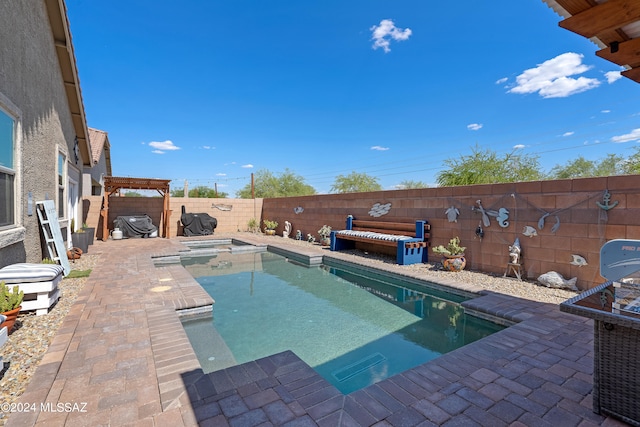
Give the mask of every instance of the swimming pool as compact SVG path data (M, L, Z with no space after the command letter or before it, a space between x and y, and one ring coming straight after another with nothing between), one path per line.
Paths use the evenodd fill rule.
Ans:
M306 267L271 252L245 252L239 253L222 252L209 256L191 257L183 265L215 300L213 316L183 320L183 324L204 371L209 372L257 359L286 350L292 351L345 394L364 387L433 359L447 352L501 330L502 326L465 314L459 303L463 298L447 293L427 290L419 286L403 284L378 274L373 277L340 268L322 266Z

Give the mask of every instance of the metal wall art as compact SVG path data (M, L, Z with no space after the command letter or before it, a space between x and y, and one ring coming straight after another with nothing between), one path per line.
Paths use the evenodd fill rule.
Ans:
M304 208L300 206L297 207L293 209L295 214L299 214L303 212L304 210Z
M375 203L372 207L369 212L369 215L373 217L379 217L388 214L391 208L391 203L382 204L378 203Z
M572 261L569 263L572 265L578 266L580 267L588 264L585 258L581 256L576 254L572 254Z
M524 226L522 234L526 236L531 238L532 237L537 236L537 233L534 227L530 226L526 225L528 226Z
M446 217L447 215L448 222L457 222L457 218L460 212L459 211L455 206L451 206L445 211Z
M509 210L503 207L498 210L485 210L482 205L481 200L477 200L476 203L477 207L472 207L472 211L479 211L482 215L482 222L485 227L490 227L490 216L495 218L498 223L499 227L505 228L509 226L509 222L507 221L509 217Z
M538 224L538 229L541 230L544 228L545 224L545 219L549 216L553 214L551 213L546 213L539 219ZM551 232L554 233L559 229L560 225L560 220L558 216L554 215L556 222L552 228L551 227Z
M231 211L233 207L232 205L220 204L212 204L212 208L216 208L222 211Z
M608 190L605 190L605 192L603 196L603 203L597 202L596 201L597 206L606 211L607 211L613 208L619 203L618 201L614 201L613 203L610 202L611 198L611 195Z

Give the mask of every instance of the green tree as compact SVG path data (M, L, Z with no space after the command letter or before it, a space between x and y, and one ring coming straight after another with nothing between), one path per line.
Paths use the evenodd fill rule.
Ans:
M225 198L229 195L227 193L218 191L216 194L216 189L205 186L198 186L189 190L188 194L190 198Z
M596 166L595 162L584 158L583 156L579 156L579 157L566 163L565 165L557 165L552 168L549 175L550 179L563 179L587 177L595 176Z
M354 171L348 175L338 175L335 180L331 188L331 193L351 193L360 192L379 191L383 189L378 182L378 178L373 177L364 173L358 173Z
M198 186L188 191L188 197L193 198L227 198L229 193L217 191L217 195L215 189L205 186ZM184 197L184 189L177 189L169 191L172 197Z
M610 153L596 165L595 176L610 176L624 174L623 165L625 160L623 156Z
M633 148L635 152L625 159L621 161L620 167L622 174L640 174L640 146L634 146Z
M286 197L310 195L316 194L316 190L311 186L304 182L304 178L287 169L278 176L265 169L257 171L254 175L254 185L255 197L260 198L267 198ZM250 182L236 193L239 198L252 198Z
M624 166L626 163L624 157L616 154L608 154L605 158L598 161L587 160L582 156L568 162L564 165L557 165L552 168L549 175L549 179L563 179L589 177L604 176L610 176L624 174L625 170Z
M399 189L413 189L428 188L428 185L421 181L405 180L399 183L397 187Z
M124 193L124 197L144 197L141 193L133 191L127 191Z
M482 150L476 145L472 150L472 154L444 160L444 163L448 168L438 173L436 177L437 183L441 186L450 186L514 182L539 180L544 177L540 169L538 157L523 154L519 154L514 151L501 157L494 151L488 149Z

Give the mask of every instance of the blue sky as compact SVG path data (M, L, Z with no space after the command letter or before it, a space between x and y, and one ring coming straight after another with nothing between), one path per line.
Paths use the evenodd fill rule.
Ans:
M384 189L394 189L403 180L421 181L433 186L445 159L469 153L473 147L488 148L502 154L515 150L538 157L545 172L580 155L595 161L611 153L628 156L640 141L640 85L618 75L622 68L596 57L597 45L558 26L560 18L540 0L494 1L461 0L455 3L414 0L307 0L303 1L193 0L182 2L163 0L66 0L88 125L109 133L114 176L172 179L172 189L205 185L233 195L250 181L251 173L266 169L277 175L287 168L321 193L329 192L336 176L359 172L376 177Z

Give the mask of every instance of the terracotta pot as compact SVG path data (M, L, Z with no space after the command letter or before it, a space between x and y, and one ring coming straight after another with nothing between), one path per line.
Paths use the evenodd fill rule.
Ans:
M70 248L72 249L67 250L67 256L69 260L73 260L81 258L82 253L83 255L83 251L82 249L77 247Z
M18 314L21 309L21 306L18 307L12 310L2 313L1 314L5 316L6 316L6 320L1 324L0 325L0 329L4 328L2 327L7 327L8 334L11 334L13 329L14 324L17 318Z
M331 241L330 238L326 237L327 238L321 238L320 241L321 245L324 246L330 246Z
M452 271L460 271L465 269L466 263L465 254L461 254L459 255L445 255L442 263L445 270Z

